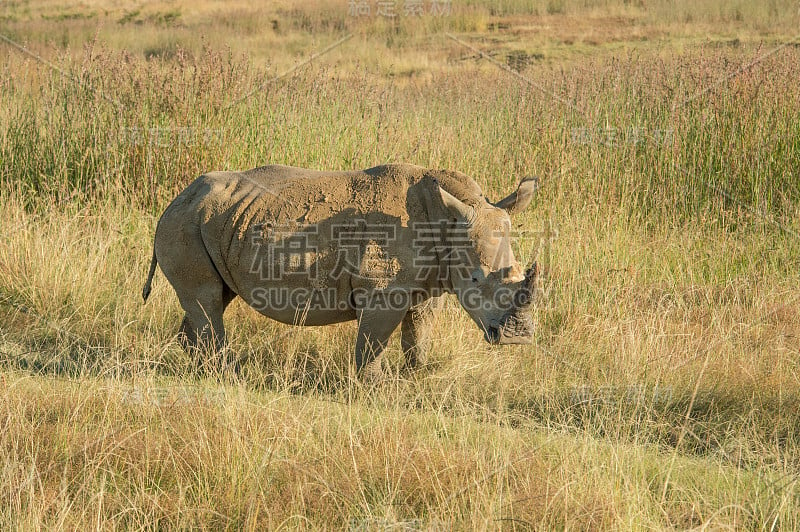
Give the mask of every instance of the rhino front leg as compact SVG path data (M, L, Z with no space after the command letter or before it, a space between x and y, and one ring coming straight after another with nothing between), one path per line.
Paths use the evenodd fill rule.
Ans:
M407 313L407 308L402 309L368 308L358 311L358 332L355 351L356 370L360 373L363 369L380 355L385 348L391 335Z
M401 344L405 358L405 369L413 369L419 365L425 365L426 357L430 339L431 323L436 311L440 306L441 302L439 297L434 297L411 307L406 314L402 321L401 332Z

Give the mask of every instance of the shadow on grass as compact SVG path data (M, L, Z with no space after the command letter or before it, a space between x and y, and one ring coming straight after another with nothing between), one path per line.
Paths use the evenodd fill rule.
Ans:
M120 351L111 338L99 336L87 341L56 327L31 326L25 313L18 311L0 316L4 322L22 333L10 333L0 337L0 368L16 372L66 379L89 377L128 379L144 374L176 378L190 385L205 386L210 381L234 382L253 392L273 392L306 395L337 403L356 401L377 408L404 408L410 411L435 412L453 417L468 417L480 422L500 423L515 428L533 424L549 430L585 433L600 439L649 445L699 456L717 455L739 467L758 467L758 449L771 448L792 456L800 445L800 396L796 393L716 386L695 391L652 386L562 388L547 394L524 390L509 397L500 390L488 399L468 401L468 382L449 384L444 390L436 364L411 373L400 372L398 360L383 361L384 379L376 383L354 375L350 353L329 353L312 344L296 346L288 352L269 348L249 349L238 378L232 381L221 375L198 375L195 362L177 344L167 346L156 359L149 359L131 349ZM461 386L465 394L449 394L450 385Z
M666 390L655 387L607 388L570 390L520 401L511 401L506 405L509 426L517 426L531 422L555 429L584 432L599 438L638 444L654 445L665 450L678 449L681 453L705 457L715 455L740 467L757 467L764 464L749 462L751 457L759 456L758 450L769 448L793 454L800 445L800 398L797 393L790 394L765 391L713 388L699 390L695 395L692 390Z

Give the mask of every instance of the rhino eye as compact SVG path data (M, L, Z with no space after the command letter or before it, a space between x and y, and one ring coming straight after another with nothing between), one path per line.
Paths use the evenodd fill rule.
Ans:
M482 266L471 273L471 281L474 283L480 283L486 279L489 272L488 268Z

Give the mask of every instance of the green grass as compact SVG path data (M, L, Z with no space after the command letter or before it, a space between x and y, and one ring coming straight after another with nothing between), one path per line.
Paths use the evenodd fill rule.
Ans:
M676 528L793 529L799 527L800 342L797 269L800 252L800 100L798 48L755 44L786 40L790 26L782 5L665 2L648 9L635 3L515 2L466 4L456 18L393 25L380 20L353 21L333 3L253 12L241 7L213 17L213 4L159 9L133 5L88 11L43 5L9 5L1 14L10 31L61 71L3 45L0 120L0 528L391 528ZM352 378L353 324L304 329L275 324L237 302L225 314L233 349L245 359L242 383L224 385L192 376L190 362L173 338L182 314L168 282L158 273L147 306L140 299L157 217L175 194L201 172L278 163L329 169L363 168L390 161L456 169L475 177L489 197L501 197L524 175L541 175L542 188L529 211L518 219L520 262L539 256L546 273L535 315L538 326L533 346L489 348L453 300L438 317L429 364L414 375L399 374L400 346L396 338L384 356L384 378L369 384ZM503 71L442 34L448 30L505 64L507 50L544 51L544 58L514 64L525 80ZM568 43L520 28L542 24L579 34L586 20L611 20L606 34ZM274 76L351 31L356 34L341 47L275 82ZM226 48L218 36L221 28L247 36ZM56 26L64 28L64 47L45 44ZM541 232L549 225L553 234L544 246ZM97 21L109 21L93 39Z

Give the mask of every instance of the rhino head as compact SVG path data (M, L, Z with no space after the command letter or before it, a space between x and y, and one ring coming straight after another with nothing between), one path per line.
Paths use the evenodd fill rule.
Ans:
M538 184L536 178L522 180L517 190L502 200L492 203L481 196L474 196L462 201L434 182L441 198L444 211L452 228L449 240L444 243L446 252L439 256L447 278L446 287L456 294L462 306L483 332L485 340L492 344L528 344L532 342L534 327L530 313L538 271L536 263L525 269L516 261L511 245L511 215L521 212L530 203Z

